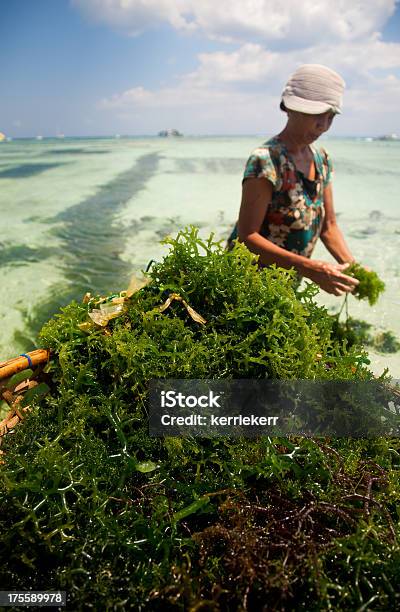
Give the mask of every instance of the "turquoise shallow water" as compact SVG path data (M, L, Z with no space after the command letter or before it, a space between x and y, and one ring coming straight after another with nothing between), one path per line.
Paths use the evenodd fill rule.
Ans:
M140 139L76 139L4 142L0 144L0 210L2 222L0 241L0 265L4 288L0 295L0 361L35 347L35 336L42 323L62 305L74 298L80 299L86 291L102 293L126 288L133 273L145 268L150 259L159 259L165 251L158 240L190 223L198 225L204 234L214 231L218 237L225 238L235 220L240 202L241 178L244 164L250 151L266 139L262 137L228 137L224 138ZM373 308L350 297L350 313L371 323L377 330L390 329L400 338L400 211L399 192L400 143L357 140L332 140L324 143L331 155L335 170L334 188L336 208L341 226L356 258L376 270L386 282L387 292ZM394 377L400 378L400 353L385 355L371 353L373 369L379 374L386 365ZM329 307L339 305L339 299L322 293L319 299ZM331 260L323 245L319 245L314 257Z

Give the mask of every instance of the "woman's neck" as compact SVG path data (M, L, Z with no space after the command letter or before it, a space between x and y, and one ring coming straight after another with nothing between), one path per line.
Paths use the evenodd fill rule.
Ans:
M278 137L285 145L289 152L295 156L308 156L310 153L310 149L308 143L303 142L299 136L294 133L286 126L278 136Z
M284 144L291 157L292 160L297 170L301 172L305 177L311 180L315 180L316 173L316 169L313 152L309 144L304 142L296 133L286 126L284 130L278 135L279 140Z

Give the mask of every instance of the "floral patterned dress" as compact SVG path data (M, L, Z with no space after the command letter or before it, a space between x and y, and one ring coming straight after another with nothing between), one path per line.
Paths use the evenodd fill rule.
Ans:
M305 256L310 257L320 234L324 218L323 195L324 188L330 183L333 172L331 160L325 150L311 147L314 157L316 175L314 181L310 180L297 170L294 162L284 143L275 136L253 151L246 164L243 181L251 177L257 178L264 177L268 179L274 187L272 197L260 230L260 234L275 244L289 251ZM228 245L232 245L232 241L238 236L236 225L228 241Z

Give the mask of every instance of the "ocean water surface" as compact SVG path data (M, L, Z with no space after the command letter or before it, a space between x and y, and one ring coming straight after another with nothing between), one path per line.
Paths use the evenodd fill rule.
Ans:
M198 225L204 235L213 231L218 238L226 238L236 219L240 202L242 172L249 153L267 137L250 137L78 139L21 140L0 143L0 211L2 222L0 241L0 265L3 287L0 297L0 361L37 347L36 335L42 324L60 307L74 298L80 300L86 292L106 293L127 288L131 275L145 269L150 259L159 260L167 250L158 241L189 224ZM399 193L400 143L349 139L322 142L332 156L335 171L334 184L335 205L341 227L355 257L378 272L388 288L374 308L350 296L349 313L372 324L376 332L390 330L400 339L400 210ZM400 353L386 354L370 352L372 369L379 375L386 366L395 378L400 378ZM321 293L318 299L330 308L340 306L341 299ZM313 257L333 261L321 242Z

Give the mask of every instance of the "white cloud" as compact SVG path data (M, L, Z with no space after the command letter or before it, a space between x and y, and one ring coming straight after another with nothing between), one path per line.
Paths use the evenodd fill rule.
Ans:
M209 0L72 0L73 4L90 18L132 34L167 23L178 31L197 32L219 41L239 43L233 51L220 50L212 53L198 53L198 67L193 71L176 78L176 85L161 85L150 90L135 82L132 88L101 100L97 107L126 120L149 123L155 118L161 125L196 126L191 131L223 131L224 127L230 132L272 130L283 117L278 111L279 95L289 74L302 63L322 63L338 71L345 79L347 86L344 103L345 113L338 123L350 133L355 120L360 130L367 134L372 124L368 118L380 112L399 131L396 108L400 107L399 75L400 63L400 43L386 43L379 32L396 8L396 0L335 1L327 0L289 0L278 4L269 0L233 0L216 2Z
M353 89L348 92L346 107L355 114L361 113L365 116L385 116L393 115L394 125L398 131L400 125L398 117L398 110L400 106L400 79L392 73L384 77L371 77L367 79L363 85Z
M369 41L357 42L344 42L333 47L329 45L320 45L301 50L289 51L285 53L271 52L256 44L245 44L235 51L230 52L199 53L198 57L199 63L197 70L180 77L178 84L174 87L169 86L153 92L138 86L102 101L103 108L126 107L133 105L173 105L184 106L190 98L197 99L199 104L204 102L210 91L221 92L245 91L245 87L251 85L253 91L267 91L271 94L279 95L289 74L300 64L317 62L327 65L341 73L344 77L350 90L355 86L373 86L376 72L400 69L400 43L386 43L380 40L379 36L373 35Z
M373 35L360 41L343 42L335 45L329 44L320 45L316 48L308 48L300 52L299 56L303 62L312 62L317 58L318 62L331 66L337 70L346 73L348 78L356 79L357 75L363 79L365 75L377 70L385 70L396 69L400 67L400 43L390 43L382 41L379 33L374 33Z
M272 0L206 0L72 0L72 4L90 19L135 34L163 23L168 24L178 30L189 31L200 31L209 37L227 41L272 40L284 40L303 45L311 44L328 39L333 40L353 40L380 30L395 10L396 0L337 0L333 2L329 0L286 0L283 4Z
M126 31L132 35L136 35L140 33L144 30L158 25L161 23L168 23L173 27L177 29L190 29L195 26L187 22L185 16L185 8L186 0L71 0L71 4L79 9L88 19L98 22L107 24L115 28Z
M304 49L283 53L271 52L256 44L246 44L232 52L203 53L198 55L199 65L195 71L182 76L175 86L161 87L151 90L138 86L102 100L98 106L104 110L122 113L125 119L131 117L159 117L168 125L177 124L180 128L185 120L188 127L195 125L197 131L222 131L222 125L231 132L240 131L245 132L274 131L282 118L278 111L279 97L287 77L299 64L318 61L340 72L347 82L344 104L344 114L336 123L346 128L347 133L351 133L355 119L361 133L369 133L371 126L370 116L381 113L393 126L392 131L399 131L398 109L400 105L400 80L395 73L400 66L400 43L384 43L377 34L362 42L343 42L334 46L322 44Z
M282 70L282 54L266 50L259 44L246 43L237 50L230 53L225 52L205 53L198 54L199 64L199 68L194 72L185 76L185 81L195 83L199 86L212 86L213 84L228 83L235 83L258 82L263 81L272 74L279 74Z
M199 66L196 71L185 76L185 80L207 85L226 83L242 83L249 82L266 84L283 86L285 80L296 67L304 63L319 63L327 65L341 73L351 82L355 80L365 80L366 76L377 70L391 70L400 68L400 43L387 43L382 41L377 33L360 42L356 41L338 43L334 45L328 44L321 44L303 49L292 50L285 52L272 52L257 44L246 44L233 52L199 53Z
M115 94L110 98L101 100L100 105L101 108L123 108L132 107L136 105L140 106L142 104L150 104L152 99L152 93L140 86L127 90L121 94Z
M114 109L125 112L134 112L138 109L185 109L190 108L202 113L220 114L217 108L248 103L250 99L266 100L266 92L257 92L251 97L246 90L242 91L238 85L243 82L251 82L256 83L266 79L273 72L278 73L277 63L278 55L265 51L260 45L246 44L236 52L230 53L219 52L198 54L199 66L197 70L191 73L181 76L176 86L167 86L152 90L145 89L141 86L135 87L107 98L103 98L99 103L99 109Z
M151 91L147 104L121 105L115 101L113 108L103 102L101 108L112 112L117 119L123 121L128 133L155 133L160 130L169 127L175 127L187 134L200 134L211 133L215 134L264 132L268 127L265 120L266 111L268 116L268 122L275 126L284 121L278 108L276 98L262 94L258 94L251 96L245 92L233 92L191 88L187 87L180 87L179 89L167 88Z

